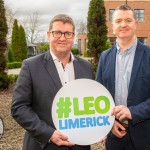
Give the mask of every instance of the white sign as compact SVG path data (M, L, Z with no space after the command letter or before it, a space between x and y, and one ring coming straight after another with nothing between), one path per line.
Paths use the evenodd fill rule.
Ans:
M54 99L52 107L52 116L54 124L57 130L61 131L64 135L68 136L70 142L72 142L79 145L88 145L93 144L97 142L106 136L110 131L113 125L115 118L114 116L111 116L111 112L113 107L114 107L114 102L112 97L108 91L104 86L97 82L93 80L87 79L79 79L72 81L67 84L60 89Z
M0 119L0 140L2 138L3 132L4 131L3 122L1 118Z

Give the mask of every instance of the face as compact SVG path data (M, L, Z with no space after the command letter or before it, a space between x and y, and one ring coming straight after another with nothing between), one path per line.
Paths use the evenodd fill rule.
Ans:
M58 38L59 37L55 38L57 37L53 37L52 31L59 31L63 33L66 32L74 32L73 30L73 26L71 24L67 23L64 24L63 22L60 21L54 22L52 28L51 32L48 32L48 35L50 47L51 51L57 56L61 55L61 54L65 55L70 54L71 49L74 42L74 34L72 38L68 39L65 38L64 34L62 34L62 36Z
M113 22L112 26L114 34L118 37L117 38L123 39L125 38L132 39L134 37L136 28L137 28L137 23L135 19L134 20L133 12L130 10L117 10L114 14L113 18Z

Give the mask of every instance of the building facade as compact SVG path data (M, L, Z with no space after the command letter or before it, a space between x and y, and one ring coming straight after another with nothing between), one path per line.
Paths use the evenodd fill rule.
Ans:
M127 4L135 10L138 22L138 27L136 31L136 34L140 41L145 44L148 45L150 45L150 0L137 0L139 1L133 0L116 0L118 1L112 0L105 0L106 15L107 24L108 30L108 36L110 40L110 41L112 44L115 40L115 35L114 37L111 25L112 17L113 12L116 7L121 5L123 4Z
M27 51L27 57L31 57L37 55L38 54L37 50L37 46L33 44L26 38L27 48L28 48Z
M111 25L112 17L113 11L114 13L115 8L121 5L126 4L133 8L135 10L138 22L138 27L136 31L136 34L139 40L143 43L147 45L150 45L150 0L104 0L104 3L106 11L106 18L108 30L108 35L107 35L109 39L112 44L114 43L116 38L114 34L113 33ZM83 54L85 50L87 50L86 44L87 42L87 38L86 34L83 35L79 34L78 37L78 47L80 52L81 50L81 54Z
M86 52L87 48L87 34L78 34L77 38L78 40L78 49L80 54L83 54L85 50Z

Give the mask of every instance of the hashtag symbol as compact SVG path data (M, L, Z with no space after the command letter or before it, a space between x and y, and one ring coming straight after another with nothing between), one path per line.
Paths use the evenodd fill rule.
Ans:
M71 113L71 108L70 107L72 103L70 102L70 98L68 97L65 98L61 97L57 103L57 105L58 109L56 111L58 115L58 118L64 118L62 117L66 118L70 117L69 116L70 111Z

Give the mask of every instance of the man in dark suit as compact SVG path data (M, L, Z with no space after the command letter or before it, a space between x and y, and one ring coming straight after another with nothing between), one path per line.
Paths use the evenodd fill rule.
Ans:
M52 119L51 109L53 100L59 89L68 82L75 79L84 78L93 79L93 67L89 62L85 60L72 55L71 50L74 41L75 33L75 27L72 19L67 15L63 14L59 14L53 18L50 24L48 35L50 46L50 51L28 59L23 61L22 68L17 81L14 91L11 112L12 110L12 115L17 122L26 130L23 147L23 150L79 150L90 150L90 146L79 146L72 143L68 141L68 138L59 131L55 129Z
M113 47L107 50L102 53L100 58L98 68L96 80L104 85L109 91L112 95L115 101L116 106L114 108L112 113L116 118L114 125L106 140L106 150L150 150L150 47L142 44L138 40L135 33L137 26L136 16L133 9L126 5L122 5L116 9L113 15L113 21L112 23L113 31L117 38L116 43Z

